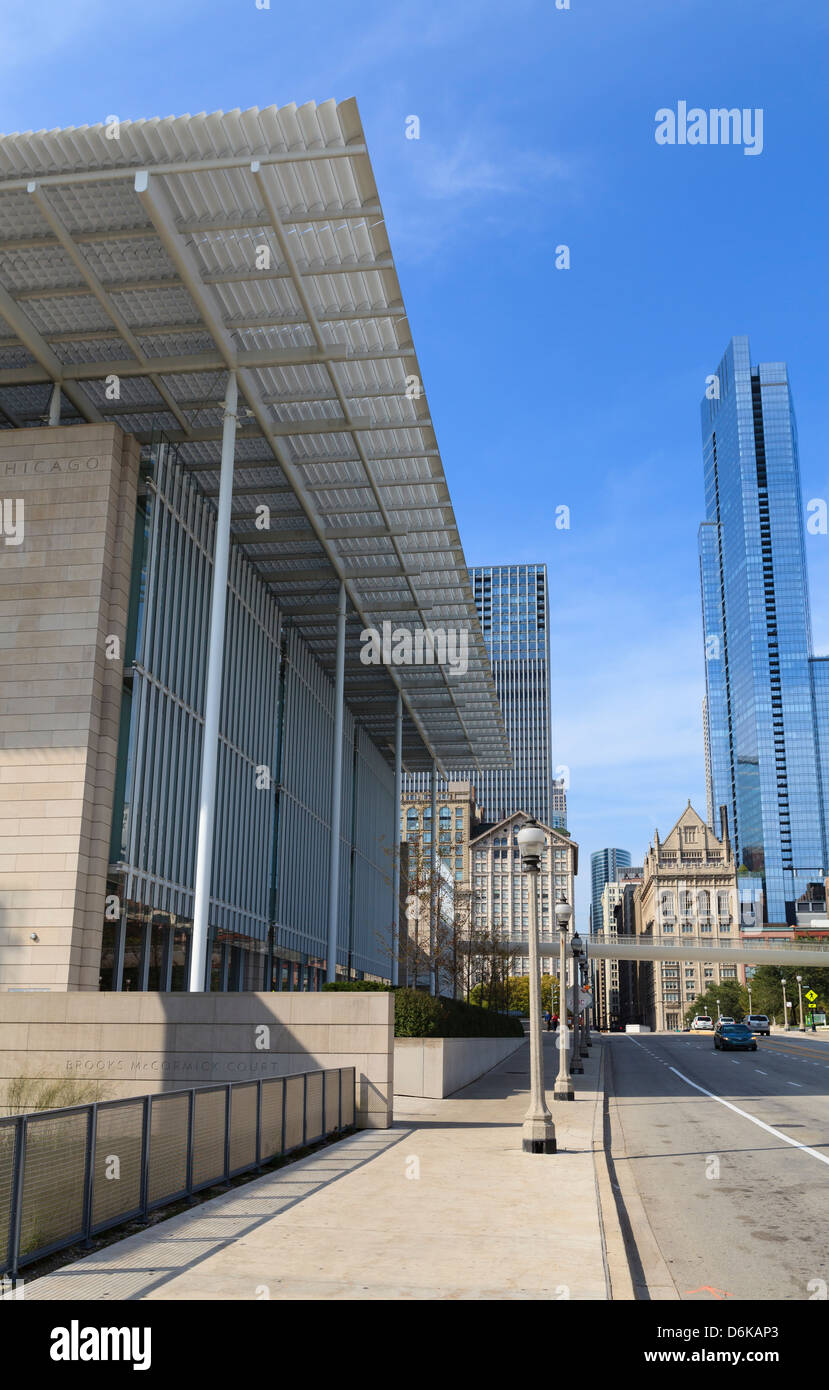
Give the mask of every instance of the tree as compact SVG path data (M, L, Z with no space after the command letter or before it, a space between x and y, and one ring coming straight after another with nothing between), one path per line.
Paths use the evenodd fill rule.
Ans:
M690 1023L695 1016L708 1015L715 1019L719 1014L734 1017L735 1021L741 1021L748 1012L748 991L735 980L727 980L719 984L711 984L705 992L697 997L693 1004L685 1011L685 1021Z
M508 1010L519 1010L525 1018L529 1016L529 975L509 975L506 980L505 1003ZM556 977L546 974L541 976L541 998L542 1012L549 1010L560 1015L558 981ZM488 994L479 983L470 992L470 1002L489 1007Z
M820 1009L829 1004L829 968L808 966L799 967L796 962L784 967L767 965L757 967L751 980L752 1008L753 1013L764 1013L777 1022L783 1022L783 996L782 979L786 978L786 997L793 1003L789 1012L791 1022L799 1023L797 974L802 976L801 988L804 996L810 990L814 990L819 996L814 1008ZM808 1004L804 997L804 1024L806 1020Z

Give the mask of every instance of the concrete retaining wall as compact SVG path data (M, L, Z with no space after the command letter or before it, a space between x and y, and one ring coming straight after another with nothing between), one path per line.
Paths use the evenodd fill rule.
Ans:
M485 1073L522 1046L525 1039L517 1038L395 1038L394 1043L394 1091L399 1095L440 1098L450 1095Z
M392 1117L393 1055L393 996L389 993L231 993L223 994L72 992L0 993L0 1114L8 1113L7 1093L9 1080L25 1074L32 1082L78 1080L89 1083L88 1094L53 1104L162 1092L217 1082L275 1076L317 1068L356 1067L356 1122L359 1128L389 1127Z

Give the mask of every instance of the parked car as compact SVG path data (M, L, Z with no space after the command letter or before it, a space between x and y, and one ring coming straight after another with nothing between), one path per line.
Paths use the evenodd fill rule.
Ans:
M717 1026L714 1036L714 1050L757 1050L757 1042L751 1030L743 1023L738 1024L721 1021Z
M699 1015L694 1017L691 1027L693 1031L714 1031L713 1019L709 1016Z
M770 1022L768 1016L761 1014L749 1014L745 1021L746 1025L753 1033L761 1035L770 1036Z

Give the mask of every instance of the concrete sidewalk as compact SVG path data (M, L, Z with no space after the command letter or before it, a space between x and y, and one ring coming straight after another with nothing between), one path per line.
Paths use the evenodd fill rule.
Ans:
M575 1084L576 1102L551 1104L560 1148L556 1156L527 1155L521 1151L521 1121L528 1102L528 1043L480 1079L446 1100L398 1099L393 1129L362 1131L307 1158L258 1179L26 1285L25 1299L344 1299L606 1299L610 1297L609 1250L615 1297L626 1297L626 1273L615 1210L602 1152L601 1043L597 1038ZM557 1061L554 1034L543 1034L547 1086L551 1092Z

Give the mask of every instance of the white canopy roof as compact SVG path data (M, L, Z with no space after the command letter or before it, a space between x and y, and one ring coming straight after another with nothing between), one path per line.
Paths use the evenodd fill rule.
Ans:
M61 384L61 423L109 419L147 444L160 434L178 445L180 460L208 495L217 495L223 399L229 370L236 370L241 400L234 483L233 535L326 668L333 669L337 591L342 578L349 596L345 698L387 756L392 740L397 689L403 693L405 767L509 767L511 756L355 100L0 136L0 429L47 424L53 383ZM359 631L386 622L397 628L460 628L468 633L468 670L434 665L361 665ZM254 526L260 503L271 508L271 530ZM107 400L106 378L120 380L120 400Z

